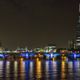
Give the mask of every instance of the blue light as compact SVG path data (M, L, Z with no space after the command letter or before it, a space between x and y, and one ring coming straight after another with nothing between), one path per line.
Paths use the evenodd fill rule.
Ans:
M58 53L54 53L54 57L60 56L60 54Z
M69 54L69 57L73 59L76 59L78 54L74 53L70 53L72 54Z
M26 58L30 57L28 56L30 55L26 54Z
M33 57L35 54L32 52L30 52L29 55L31 57Z
M24 57L26 55L22 53L21 56Z
M0 57L3 58L4 58L4 55L2 54L0 54Z
M79 58L80 56L80 54L75 55Z
M74 54L74 58L76 58L76 54Z
M35 55L33 54L29 54L30 57L33 57Z
M53 53L52 54L51 52L50 57L53 58Z
M48 58L50 57L50 54L45 54L47 53L43 54Z
M21 56L27 58L29 58L29 53L27 52L23 52L25 53L21 53Z

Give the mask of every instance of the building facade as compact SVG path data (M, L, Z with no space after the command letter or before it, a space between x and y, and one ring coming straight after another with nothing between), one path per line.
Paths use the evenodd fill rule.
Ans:
M56 48L56 47L55 43L50 43L44 48L44 52L49 52L47 53L54 52Z
M76 27L76 42L75 45L76 43L76 48L80 48L80 2L79 4L79 16L78 23Z

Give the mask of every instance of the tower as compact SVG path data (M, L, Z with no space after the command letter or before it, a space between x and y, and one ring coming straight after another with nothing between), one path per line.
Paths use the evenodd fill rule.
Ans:
M80 48L80 2L79 5L79 16L78 23L76 27L76 48Z

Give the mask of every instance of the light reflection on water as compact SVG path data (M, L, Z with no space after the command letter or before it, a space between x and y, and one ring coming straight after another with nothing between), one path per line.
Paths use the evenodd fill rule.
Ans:
M80 80L80 61L59 61L43 60L38 60L40 59L33 60L29 60L23 61L25 60L21 59L17 61L0 61L0 80Z
M37 79L41 79L42 75L41 69L42 71L41 66L41 61L40 60L36 60L36 66L37 66L35 70L36 70L36 77Z
M67 72L66 69L67 71L67 66L65 61L62 61L61 64L61 78L62 80L66 80L67 76Z
M68 69L69 79L72 80L80 80L80 74L79 76L80 72L80 61L70 61L68 65Z

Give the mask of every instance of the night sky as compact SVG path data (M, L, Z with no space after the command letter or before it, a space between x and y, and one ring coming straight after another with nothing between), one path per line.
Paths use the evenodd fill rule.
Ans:
M0 40L2 43L4 47L9 48L15 48L19 46L23 47L24 46L28 46L30 48L39 47L43 47L47 45L47 44L51 42L55 42L58 48L59 47L67 47L68 43L68 39L69 40L73 39L74 33L74 28L77 22L77 16L78 10L76 6L77 5L78 7L76 0L0 0Z

